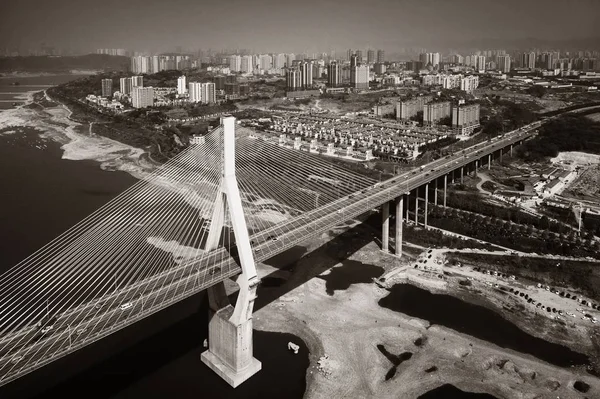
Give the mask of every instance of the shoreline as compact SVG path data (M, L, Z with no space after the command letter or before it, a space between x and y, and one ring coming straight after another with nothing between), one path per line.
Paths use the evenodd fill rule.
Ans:
M121 171L126 172L135 178L142 180L158 166L148 157L146 151L99 135L87 135L79 133L78 129L86 129L85 124L71 119L72 111L63 103L50 97L46 90L27 91L25 102L12 109L8 109L0 111L0 130L10 129L18 127L27 127L35 129L41 138L51 140L60 144L63 152L62 159L71 160L90 160L98 162L101 169L107 171ZM57 107L43 107L39 110L28 108L31 104L37 104L34 100L34 95L41 92L44 94L44 98L57 104Z
M85 76L92 75L96 74L102 71L96 70L81 70L73 69L68 71L54 72L0 72L0 79L30 78L43 77L57 76L70 75L80 75Z
M259 330L290 333L302 339L309 349L310 365L306 375L307 388L305 398L338 397L379 397L384 398L417 397L445 384L451 384L464 391L486 393L502 398L523 398L522 394L576 397L573 388L574 381L581 380L591 385L596 394L600 388L600 380L578 368L572 369L557 366L528 354L509 349L462 332L380 306L379 301L390 294L383 286L404 280L404 271L413 271L409 255L400 259L382 253L374 242L370 241L341 261L337 252L346 253L346 244L340 242L325 244L313 240L306 245L308 255L293 263L292 269L262 265L258 275L283 279L282 288L268 288L282 293L255 313L255 328ZM332 295L326 293L331 277L353 262L380 267L386 280L382 285L374 281L350 281L349 288L336 288ZM376 346L381 344L392 354L411 352L412 357L397 367L396 374L389 380L383 379L391 364ZM452 287L440 285L441 279L422 279L417 286L471 303ZM533 336L538 336L538 329L524 326L525 321L516 317L508 317L491 302L484 307L492 307L503 318ZM541 338L551 343L556 341L544 336L543 332ZM437 367L434 372L425 372L433 366ZM568 347L577 347L572 339ZM420 337L424 345L415 344ZM270 291L264 291L263 295L269 296Z

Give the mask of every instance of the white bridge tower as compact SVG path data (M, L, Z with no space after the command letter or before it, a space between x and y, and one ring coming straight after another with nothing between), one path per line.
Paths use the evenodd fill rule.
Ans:
M228 209L233 229L242 270L236 281L239 286L239 294L234 308L230 303L226 294L224 281L208 289L209 307L209 327L208 350L200 355L203 362L235 388L261 369L261 362L253 357L253 334L252 313L259 280L256 269L235 172L235 117L229 116L221 118L221 124L223 128L223 154L221 187L217 195L208 237L205 248L208 252L216 249L222 235L225 213Z

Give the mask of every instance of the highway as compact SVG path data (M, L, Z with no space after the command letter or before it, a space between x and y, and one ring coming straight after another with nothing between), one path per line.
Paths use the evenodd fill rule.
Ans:
M56 316L52 330L44 335L33 325L16 333L0 338L0 386L5 384L74 351L92 343L217 283L240 273L240 268L224 248L218 248L200 263L194 260L188 261L175 268L122 289L107 297L75 308ZM279 224L251 236L251 240L256 262L264 261L302 242L398 197L433 180L508 146L531 137L541 123L537 122L527 127L507 134L500 138L473 146L441 159L436 160L419 169L401 174ZM121 310L121 304L131 303L127 309Z

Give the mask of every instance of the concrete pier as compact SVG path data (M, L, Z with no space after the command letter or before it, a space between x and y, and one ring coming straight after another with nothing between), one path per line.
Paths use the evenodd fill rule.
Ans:
M389 212L389 202L385 202L382 206L382 233L381 237L382 243L382 251L388 252L389 248L389 221L390 217Z
M443 207L446 208L446 204L447 190L447 180L448 174L444 175L444 188L443 203Z
M488 156L488 163L487 165L489 171L491 168L492 155L490 153Z
M415 226L418 226L418 200L419 202L418 194L418 189L417 187L415 194L415 219L414 217L415 222Z
M401 258L402 254L402 250L403 228L402 222L403 200L403 194L396 199L396 209L395 232L395 255Z
M429 190L429 184L428 182L425 186L425 191L424 210L424 225L426 229L428 225L428 210Z
M205 364L234 388L238 386L256 373L262 369L262 363L253 357L253 325L251 316L239 324L231 320L234 313L234 307L228 302L223 282L208 289L210 306L209 313L209 350L201 353L201 360Z

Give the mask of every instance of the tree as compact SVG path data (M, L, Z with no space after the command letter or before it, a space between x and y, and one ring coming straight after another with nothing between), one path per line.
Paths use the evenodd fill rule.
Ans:
M527 93L536 97L541 98L547 93L547 89L543 86L539 85L533 85L527 89Z
M544 215L540 220L540 221L539 225L540 229L547 230L549 227L549 219L548 217Z

